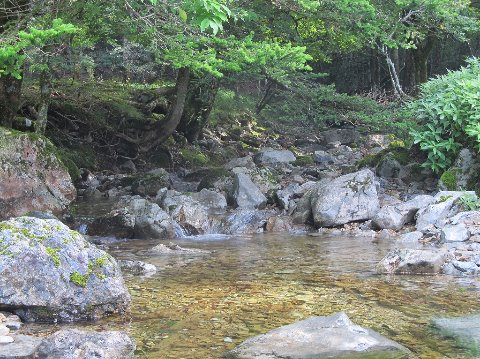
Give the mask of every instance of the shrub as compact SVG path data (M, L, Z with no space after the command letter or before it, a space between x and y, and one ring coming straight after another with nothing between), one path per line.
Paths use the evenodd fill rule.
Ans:
M410 104L410 108L422 125L420 129L411 132L415 143L420 144L420 148L428 154L427 162L423 165L430 168L437 173L450 167L459 150L463 147L480 147L480 62L478 58L468 59L466 66L457 71L449 72L445 75L436 77L422 86L420 98Z

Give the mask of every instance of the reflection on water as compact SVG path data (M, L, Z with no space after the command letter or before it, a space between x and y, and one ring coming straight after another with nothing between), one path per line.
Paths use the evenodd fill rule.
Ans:
M432 317L468 314L476 309L479 297L478 280L470 278L462 283L456 278L441 276L422 277L404 276L388 277L375 275L374 267L390 248L389 242L373 243L370 238L320 237L277 235L258 235L253 237L179 240L174 242L184 247L193 247L215 251L207 255L147 255L145 249L154 246L156 242L136 241L121 244L112 252L119 257L140 259L159 266L160 272L149 278L127 277L133 300L131 317L126 329L137 339L139 358L220 358L230 349L249 337L312 315L327 315L344 310L355 323L371 328L408 347L419 358L472 358L469 354L455 346L455 342L438 337L429 329L428 324Z

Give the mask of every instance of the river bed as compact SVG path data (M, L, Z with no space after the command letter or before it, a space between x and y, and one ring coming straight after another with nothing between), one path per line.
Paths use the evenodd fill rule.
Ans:
M428 276L381 276L374 273L375 264L394 246L394 240L374 241L369 237L325 236L315 237L284 234L262 234L253 236L192 238L173 241L181 246L209 250L212 254L149 254L148 249L161 242L152 240L120 242L110 247L110 251L116 258L141 260L158 266L157 273L149 277L124 276L132 297L131 313L124 317L112 317L86 326L106 330L118 329L126 331L137 340L137 358L166 359L211 359L222 358L226 352L250 337L314 315L328 315L343 310L355 324L373 329L409 348L413 353L412 358L475 358L473 354L459 347L455 341L440 336L428 326L433 317L465 315L476 312L480 296L480 281L474 277ZM59 327L33 325L26 328L27 332L54 331Z

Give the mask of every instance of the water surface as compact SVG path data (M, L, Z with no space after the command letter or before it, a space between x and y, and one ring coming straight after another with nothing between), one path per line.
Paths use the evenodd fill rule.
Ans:
M126 330L136 339L139 358L220 358L230 349L250 337L313 315L328 315L343 310L356 324L371 328L409 348L415 358L474 358L471 354L457 346L455 342L438 336L428 325L432 317L463 315L476 312L480 296L478 279L443 276L379 276L374 273L375 265L394 244L390 241L373 242L371 238L339 237L314 237L271 234L228 238L223 237L179 240L174 242L184 247L205 249L215 252L207 255L149 255L147 250L160 242L156 241L130 241L111 247L110 252L118 258L143 260L158 266L159 272L148 278L125 276L132 295L132 311L127 318L111 318L95 325L106 329L119 328Z

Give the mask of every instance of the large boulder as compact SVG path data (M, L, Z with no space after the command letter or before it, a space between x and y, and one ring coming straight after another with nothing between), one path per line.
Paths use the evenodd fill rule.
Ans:
M380 358L408 358L409 351L399 344L384 337L372 330L363 328L351 322L345 313L341 312L330 316L320 317L313 317L275 329L267 333L248 339L230 352L228 358L237 359L276 359L287 358L296 359L346 357L363 355Z
M390 252L378 263L376 268L378 273L383 274L436 274L441 272L443 266L449 258L448 252L444 250L428 249L395 249Z
M0 307L14 312L26 321L73 321L99 318L106 314L125 311L129 306L130 298L117 262L107 253L90 244L77 232L71 230L59 221L52 219L47 220L30 217L20 217L0 223Z
M252 181L248 175L240 173L235 174L232 195L233 200L235 207L243 209L251 209L256 208L261 209L265 207L267 202L267 199L254 183Z
M372 219L372 224L375 228L382 229L388 229L399 230L406 224L414 220L415 215L419 209L424 208L431 204L434 200L434 196L424 195L420 195L406 202L382 207Z
M315 227L327 227L336 226L351 222L370 219L376 214L379 209L379 201L376 188L375 177L372 171L367 169L339 177L330 181L321 181L316 188L311 194L311 206Z
M0 127L0 219L18 216L32 210L51 211L56 214L60 214L76 197L76 191L66 167L58 159L55 154L55 147L45 138L37 135L10 130Z
M462 205L461 207L460 198L466 195L476 198L475 192L449 191L441 191L435 195L433 203L426 207L419 210L415 216L416 218L416 226L417 230L421 231L432 225L441 228L446 224L448 218L452 217L461 211Z
M191 196L192 199L200 203L204 206L211 212L223 212L227 207L227 201L224 195L212 190L203 189L199 192L193 193Z

